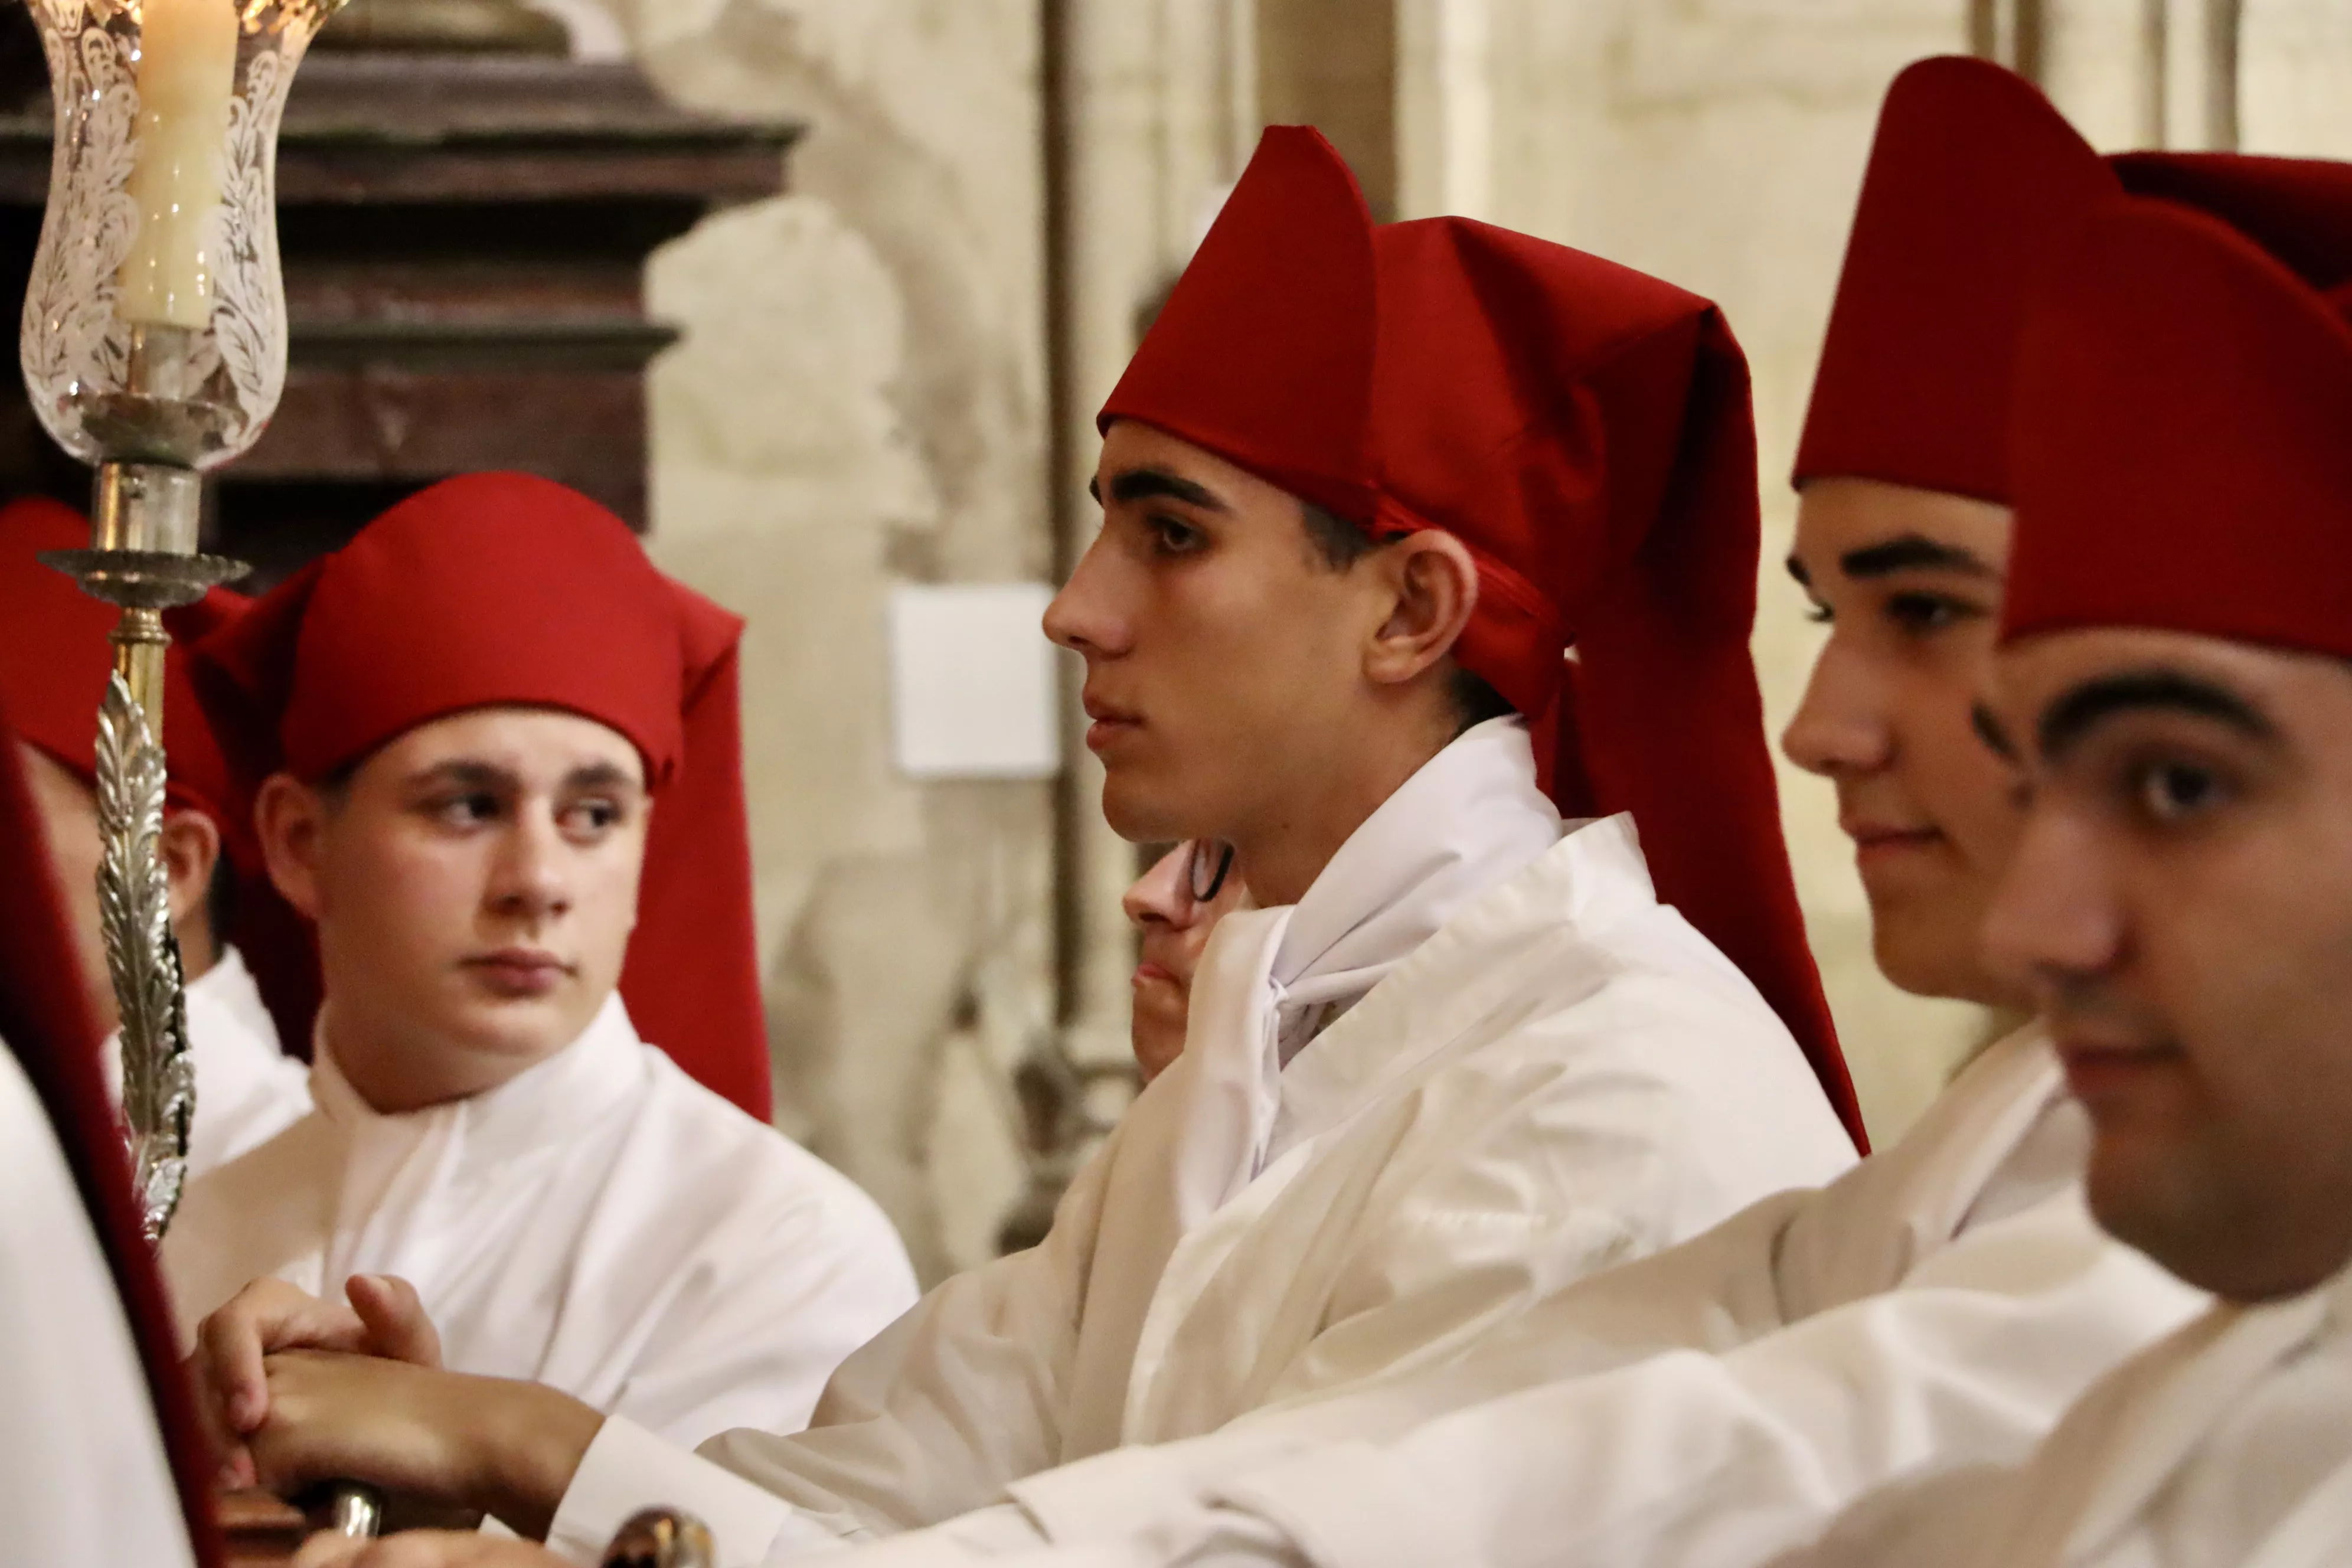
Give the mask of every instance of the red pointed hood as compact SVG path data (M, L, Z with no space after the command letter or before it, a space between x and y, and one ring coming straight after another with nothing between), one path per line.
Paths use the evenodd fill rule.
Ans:
M1909 66L1890 87L1872 148L1797 458L1795 483L1828 477L1859 477L2005 503L2009 496L2005 446L2017 342L2030 289L2053 244L2118 186L2116 175L2039 90L2014 74L1983 60L1943 57Z
M1480 564L1480 601L1456 653L1535 723L1547 785L1568 814L1633 813L1659 890L1748 973L1804 1047L1830 1099L1859 1142L1862 1124L1804 935L1780 827L1776 791L1748 645L1755 603L1759 524L1747 364L1722 317L1707 300L1602 259L1466 219L1438 219L1375 227L1346 164L1313 130L1272 128L1099 417L1139 420L1202 447L1377 534L1435 526L1462 539Z
M2342 265L2352 219L2352 168L2330 162L2210 153L2137 153L2102 158L2034 85L1984 59L1939 57L1907 67L1889 88L1871 152L1797 458L1795 483L1832 476L1861 477L2005 503L2010 500L2008 435L2018 346L2030 297L2055 249L2089 215L2121 192L2162 197L2211 212L2304 271Z

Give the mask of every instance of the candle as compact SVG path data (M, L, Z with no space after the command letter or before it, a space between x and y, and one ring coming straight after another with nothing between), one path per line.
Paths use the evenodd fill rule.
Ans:
M236 0L144 0L137 86L140 100L134 161L127 189L139 213L140 227L121 270L121 314L128 321L202 331L209 325L213 290L205 230L222 198L222 158L236 82L239 19Z

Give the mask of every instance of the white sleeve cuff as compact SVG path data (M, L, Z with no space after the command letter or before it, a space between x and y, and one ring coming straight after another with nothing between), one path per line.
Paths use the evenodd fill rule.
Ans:
M620 1528L642 1509L667 1506L695 1515L712 1531L720 1568L757 1568L810 1552L840 1549L845 1542L795 1512L785 1501L742 1479L617 1416L608 1416L588 1449L559 1506L547 1537L547 1548L572 1563L598 1565Z

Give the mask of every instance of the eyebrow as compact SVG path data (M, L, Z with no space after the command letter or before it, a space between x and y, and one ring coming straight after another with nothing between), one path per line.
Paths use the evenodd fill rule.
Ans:
M408 782L409 787L417 789L447 785L471 790L511 791L519 787L520 780L511 773L488 763L461 758L440 763L412 776Z
M1158 498L1172 499L1213 511L1230 512L1230 504L1207 488L1162 468L1144 467L1124 470L1113 477L1110 489L1111 499L1121 503ZM1103 500L1099 479L1089 479L1088 493L1099 505Z
M2252 741L2274 742L2279 729L2259 708L2217 683L2171 668L2157 667L2098 677L2073 688L2045 709L2036 727L2037 744L2045 760L2057 762L2078 746L2102 723L2125 714L2147 711L2179 714L2213 721Z
M441 763L411 777L410 788L452 785L464 789L510 793L521 789L521 779L510 771L488 762L461 758ZM565 773L562 787L568 790L625 789L641 787L641 782L633 773L613 763L595 763L577 767Z
M578 790L617 789L626 790L642 787L643 782L637 775L615 763L598 763L574 769L566 775L564 784L567 789Z
M1839 559L1842 572L1853 579L1876 579L1912 570L1944 570L1996 580L2002 574L1988 563L1969 550L1915 533L1907 533L1890 540L1848 552Z
M2002 760L2013 763L2021 761L2016 745L1995 714L1984 704L1980 702L1972 706L1970 716L1971 728L1982 743Z

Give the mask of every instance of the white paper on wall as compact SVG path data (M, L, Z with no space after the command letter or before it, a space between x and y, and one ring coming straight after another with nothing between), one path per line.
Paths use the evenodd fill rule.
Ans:
M896 765L908 777L920 780L1043 778L1061 769L1055 652L1042 632L1041 620L1053 591L1040 583L896 586L887 600Z

